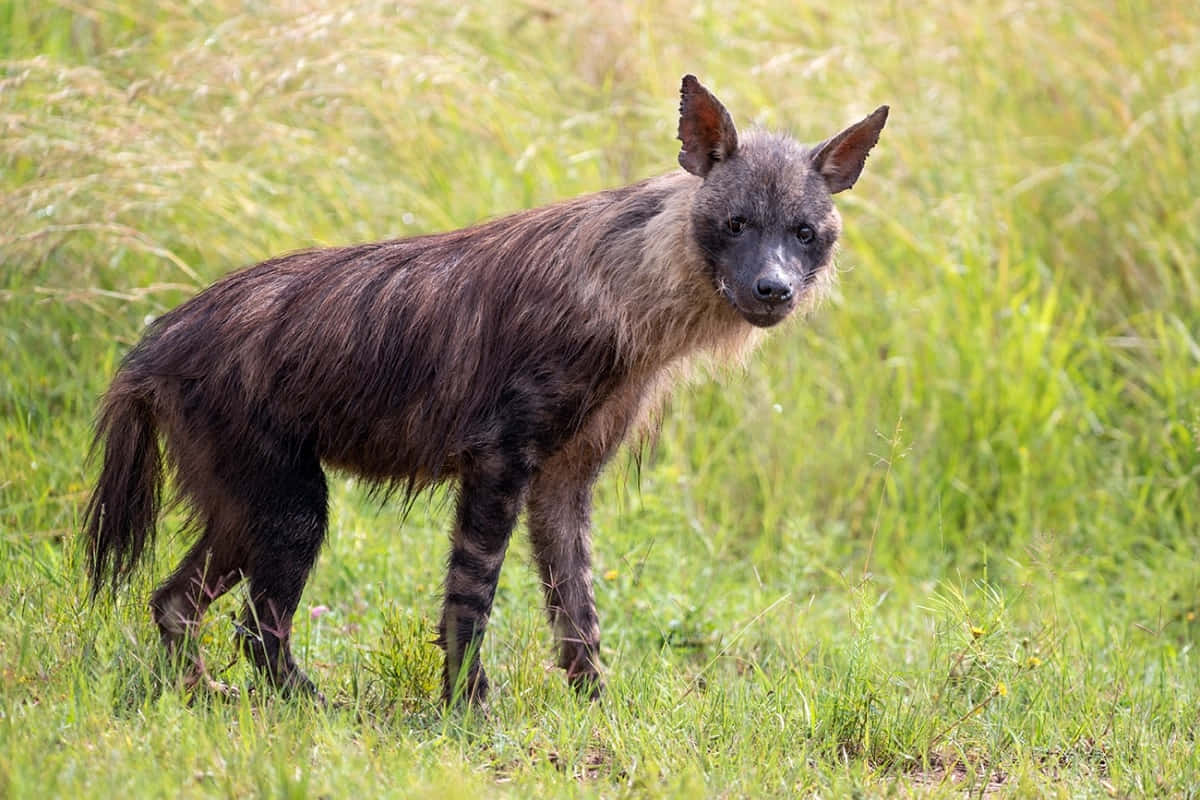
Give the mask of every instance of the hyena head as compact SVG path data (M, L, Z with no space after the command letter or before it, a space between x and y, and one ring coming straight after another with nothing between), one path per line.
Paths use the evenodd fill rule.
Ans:
M765 328L777 324L829 282L834 249L842 225L831 196L854 185L885 123L889 108L882 106L865 119L810 149L788 137L756 132L740 140L727 109L690 74L682 82L679 131L682 148L678 161L689 172L702 178L692 211L693 231L716 288L748 322Z

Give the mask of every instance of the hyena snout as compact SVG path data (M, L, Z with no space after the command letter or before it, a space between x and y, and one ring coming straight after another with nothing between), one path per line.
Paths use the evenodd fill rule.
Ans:
M736 309L748 322L757 327L772 327L790 316L796 307L803 291L804 278L794 270L775 264L770 264L727 286L726 297Z
M777 306L791 300L793 291L790 281L780 272L776 270L769 270L757 278L753 285L753 294L755 299L770 306Z

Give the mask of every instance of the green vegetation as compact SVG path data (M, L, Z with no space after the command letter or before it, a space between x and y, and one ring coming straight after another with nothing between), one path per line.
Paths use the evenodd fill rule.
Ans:
M1200 537L1200 270L1200 20L1190 2L1031 2L766 4L596 3L566 11L545 3L362 2L337 11L320 2L0 0L0 796L562 797L884 795L1196 796L1200 791ZM334 478L333 531L298 617L298 656L333 702L327 711L259 692L231 700L187 695L159 653L144 599L184 544L165 535L155 562L116 603L87 604L76 530L93 471L84 462L95 401L145 322L227 271L286 250L434 231L673 169L678 77L699 74L745 128L752 121L815 142L886 101L893 115L858 187L839 198L846 224L839 294L808 321L777 332L749 364L677 393L654 450L616 463L597 495L597 570L610 692L598 706L575 701L556 671L523 536L510 554L485 655L496 690L490 716L440 713L432 635L447 544L448 496L424 497L406 520L342 477ZM210 665L230 663L232 597L218 605L203 638ZM240 662L220 674L240 686L252 677Z

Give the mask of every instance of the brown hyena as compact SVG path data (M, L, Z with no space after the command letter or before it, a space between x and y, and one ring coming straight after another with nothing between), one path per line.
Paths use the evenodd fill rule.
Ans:
M840 220L830 196L853 186L888 117L886 106L814 148L758 131L741 138L723 105L690 74L682 82L679 128L681 171L446 233L285 255L233 273L155 321L123 362L102 403L96 434L104 450L101 476L85 513L93 591L128 576L154 535L164 473L168 468L201 536L152 598L151 611L169 650L182 645L211 601L244 578L250 583L242 635L244 652L277 686L313 690L289 651L292 618L327 529L326 465L412 495L434 483L455 480L459 491L438 640L445 652L444 692L482 700L488 685L477 655L511 533L524 508L551 621L559 642L559 661L572 684L589 695L598 692L599 628L590 573L590 505L593 482L620 443L643 424L683 363L705 351L726 359L754 344L756 333L810 304L829 283Z

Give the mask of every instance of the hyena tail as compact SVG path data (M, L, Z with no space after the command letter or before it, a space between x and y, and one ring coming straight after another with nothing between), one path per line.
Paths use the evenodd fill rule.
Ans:
M158 444L151 398L122 377L117 378L103 399L92 447L93 453L102 445L104 453L101 474L84 514L84 531L93 599L107 583L114 591L132 571L153 539L161 501L163 476L162 459Z

